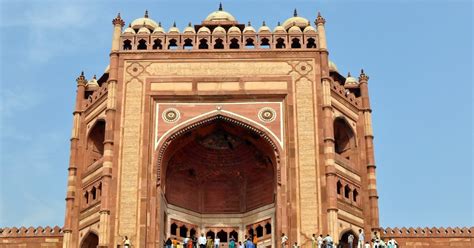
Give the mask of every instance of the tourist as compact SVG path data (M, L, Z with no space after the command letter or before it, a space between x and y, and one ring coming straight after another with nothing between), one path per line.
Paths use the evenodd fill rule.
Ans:
M312 245L311 246L312 248L316 248L317 242L316 234L313 233L312 236L311 240L312 244L311 242Z
M179 242L177 242L176 248L183 248L183 245Z
M178 242L176 236L175 238L173 238L172 243L173 247L172 245L173 248L177 248L177 246Z
M359 238L357 248L365 248L363 247L364 245L364 241L365 237L364 233L362 229L359 229Z
M354 235L351 233L350 235L349 233L348 240L349 248L353 248Z
M166 248L172 248L172 243L171 238L168 238L165 243Z
M239 248L244 248L244 246L240 240L239 242L238 245L239 243Z
M186 248L187 248L187 245L189 241L189 237L185 237L183 240L183 247Z
M198 240L199 247L202 248L206 248L206 244L207 242L206 238L205 238L203 233L202 233Z
M193 248L193 237L188 237L187 243L185 247L186 248Z
M252 241L255 246L256 247L257 247L258 239L257 235L253 235L253 237Z
M130 248L131 247L131 243L128 237L126 235L123 241L124 247L126 248Z
M209 248L214 248L213 240L209 235L207 238L206 247Z
M192 238L192 243L193 247L191 248L198 248L197 242L198 244L197 239L197 237L193 235Z
M364 248L371 248L370 245L371 244L367 241L365 244Z
M387 248L396 248L398 247L398 243L392 238L387 242Z
M299 248L299 246L298 246L297 242L295 242L292 248Z
M214 240L214 246L215 248L219 248L220 242L219 236L218 238L217 236Z
M320 234L317 239L318 247L318 248L322 248L323 246L323 236L324 235Z
M326 246L326 248L333 248L333 239L328 233L325 238L322 240L325 242Z
M229 248L235 248L235 240L233 236L231 236L230 239L229 244Z
M374 231L372 237L373 247L376 248L380 248L380 240L376 231Z
M288 241L288 237L283 233L281 235L281 247L284 248L285 248Z
M250 237L249 237L246 243L246 248L256 248L256 246L252 241Z
M386 248L386 244L383 239L380 239L378 243L379 243L378 247L381 248Z

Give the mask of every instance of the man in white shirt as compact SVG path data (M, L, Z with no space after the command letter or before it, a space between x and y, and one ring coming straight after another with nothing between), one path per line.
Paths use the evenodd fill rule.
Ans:
M370 245L370 243L368 242L366 242L364 248L371 248Z
M364 233L362 229L359 229L359 235L358 244L357 248L363 248L365 239L365 237Z
M201 235L198 240L199 247L201 248L205 248L206 246L207 241L206 238L205 238L203 233L201 233Z
M220 240L217 236L214 241L214 246L215 248L219 248Z
M327 235L323 240L326 244L326 248L333 248L333 241L332 237L328 234Z
M284 248L285 248L288 240L288 237L283 233L282 232L281 239L281 247Z
M317 239L318 247L318 248L322 248L323 242L323 238L321 233Z

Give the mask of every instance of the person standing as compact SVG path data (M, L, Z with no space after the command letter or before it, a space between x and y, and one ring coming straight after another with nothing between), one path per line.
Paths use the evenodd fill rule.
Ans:
M365 244L364 248L371 248L370 245L371 244L367 241Z
M233 236L230 237L229 248L235 248L235 240Z
M313 242L311 244L313 245L310 247L315 248L316 248L317 242L316 234L313 233L312 236L311 241Z
M349 248L353 248L354 235L351 233L350 235L349 233L348 240Z
M322 248L323 246L323 236L324 235L320 234L317 239L318 248Z
M215 248L219 248L220 242L220 241L219 237L216 236L215 240L214 238L214 246Z
M167 248L172 248L172 243L171 238L168 238L165 243L166 247Z
M333 248L333 242L334 242L332 238L328 233L325 238L323 240L326 244L326 248Z
M288 237L283 233L282 232L281 239L281 247L284 248L285 248L288 241Z
M365 237L364 233L362 229L359 229L359 236L357 248L364 248L364 245Z
M292 248L299 248L299 246L298 246L297 242L295 242Z
M198 240L199 247L202 248L206 248L206 244L207 242L206 238L205 238L203 233L201 233L201 235Z
M125 248L131 248L131 243L128 237L126 235L123 241L124 247Z

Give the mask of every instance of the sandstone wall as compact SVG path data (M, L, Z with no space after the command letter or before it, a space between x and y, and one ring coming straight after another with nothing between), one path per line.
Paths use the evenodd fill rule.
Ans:
M395 229L387 228L381 230L381 237L385 240L393 237L398 243L400 248L447 248L452 247L467 248L474 247L474 238L473 240L474 227L469 228L400 228L393 228Z
M27 228L23 227L19 228L0 228L0 248L22 248L26 247L31 248L61 248L62 246L63 234L62 229L57 226L53 228L49 227L41 228L43 227L33 228L34 227Z

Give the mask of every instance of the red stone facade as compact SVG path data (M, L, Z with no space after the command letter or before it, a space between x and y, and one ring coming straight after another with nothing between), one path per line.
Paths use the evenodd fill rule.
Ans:
M328 57L323 16L317 15L313 24L296 13L273 31L264 24L257 31L250 25L241 24L221 8L208 16L201 24L187 27L181 32L174 26L167 32L146 14L133 22L123 31L124 21L118 15L113 21L114 30L109 66L101 77L87 80L83 73L77 79L77 95L74 113L64 229L56 234L65 247L121 247L126 235L134 247L160 247L167 237L183 238L194 235L218 236L224 245L231 237L242 240L245 235L256 234L259 247L278 247L281 233L288 235L290 244L296 242L303 247L311 247L311 234L331 234L337 243L344 245L342 238L361 229L368 233L380 231L372 128L367 76L362 70L358 78L342 76ZM396 237L408 247L417 247L413 241L422 238L382 231L381 236ZM0 236L2 245L21 242L24 238L4 229ZM463 236L450 241L468 242L471 230L464 230ZM39 236L33 240L48 242Z
M20 248L24 247L33 248L58 248L62 247L63 243L63 234L62 229L57 226L52 228L48 226L44 228L42 227L35 228L31 227L27 228L23 227L19 228L0 228L0 247L5 248Z

